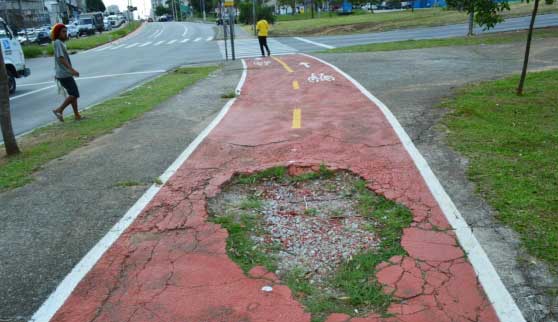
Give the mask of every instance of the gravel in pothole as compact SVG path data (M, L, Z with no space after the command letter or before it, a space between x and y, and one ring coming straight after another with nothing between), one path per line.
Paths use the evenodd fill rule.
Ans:
M312 283L320 284L326 281L340 264L349 260L353 256L366 250L372 250L379 244L379 240L370 230L377 224L371 219L360 216L357 210L357 205L355 184L360 178L347 172L339 171L330 178L326 179L321 178L298 182L275 180L266 180L253 184L230 184L224 187L220 194L208 202L209 213L213 216L234 216L238 219L241 214L251 213L259 215L258 229L252 230L251 239L259 249L274 249L272 255L276 258L278 269L277 274L280 278L293 269L301 269ZM246 200L256 201L257 208L247 209Z

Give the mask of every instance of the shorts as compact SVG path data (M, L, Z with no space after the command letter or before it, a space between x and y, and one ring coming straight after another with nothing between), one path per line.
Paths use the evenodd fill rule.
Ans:
M61 86L65 88L69 96L72 96L78 98L80 97L78 88L76 83L73 77L67 77L65 78L58 78L56 79L60 82Z

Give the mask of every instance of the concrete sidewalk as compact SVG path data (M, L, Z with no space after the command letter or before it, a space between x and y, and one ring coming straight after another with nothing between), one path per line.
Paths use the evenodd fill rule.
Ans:
M403 230L401 245L408 255L393 257L377 266L375 276L386 292L398 299L387 310L394 316L385 318L373 312L353 317L343 314L331 314L326 321L380 322L461 321L524 321L521 314L470 231L400 126L383 104L334 67L307 56L292 55L284 57L248 60L248 72L241 94L224 117L169 179L131 224L80 282L67 300L49 302L44 312L53 312L57 305L64 303L51 321L310 321L311 317L294 298L289 289L273 273L255 272L248 276L228 257L225 249L227 234L220 226L207 221L207 199L216 195L235 173L253 173L279 164L295 172L325 164L332 169L347 170L364 179L371 190L408 207L412 211L413 223ZM272 293L261 290L265 285L273 285ZM37 314L39 322L50 316Z

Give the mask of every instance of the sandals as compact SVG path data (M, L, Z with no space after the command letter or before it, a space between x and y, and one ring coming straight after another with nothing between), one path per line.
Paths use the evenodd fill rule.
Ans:
M60 122L64 122L63 114L60 112L56 110L51 111L53 112L53 113Z

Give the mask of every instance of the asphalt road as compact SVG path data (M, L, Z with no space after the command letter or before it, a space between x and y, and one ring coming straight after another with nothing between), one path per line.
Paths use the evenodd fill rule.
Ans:
M214 34L213 25L205 24L169 22L165 23L148 23L134 34L124 39L107 46L79 53L71 56L73 66L81 73L77 79L81 96L79 103L81 107L89 106L121 93L122 91L172 68L183 64L219 60L221 56L215 41L212 41ZM57 107L64 98L58 94L53 81L54 59L50 58L28 59L27 64L33 73L30 77L18 80L17 93L10 98L14 131L18 135L54 121L51 110ZM71 114L71 107L65 111ZM140 46L150 41L150 45Z
M214 41L214 35L218 28L212 24L180 22L156 22L147 24L134 34L108 45L71 56L72 62L81 75L78 79L81 96L79 103L81 108L88 107L120 93L165 71L181 65L223 61L225 57L225 46L223 41ZM11 97L12 119L15 134L19 135L55 121L51 111L59 105L62 100L53 81L53 58L39 58L26 61L32 72L30 77L18 80L18 91ZM341 47L362 44L415 39L430 39L462 36L467 33L467 24L434 27L342 36L310 37L288 37L270 38L269 43L272 53L276 55L300 52L314 52L334 47ZM257 40L241 34L235 45L237 58L260 56ZM528 28L529 16L509 19L488 32L508 31ZM547 14L537 17L536 27L558 26L558 14ZM476 33L483 33L483 29L477 28ZM69 107L66 112L72 114ZM230 58L230 47L228 51Z

